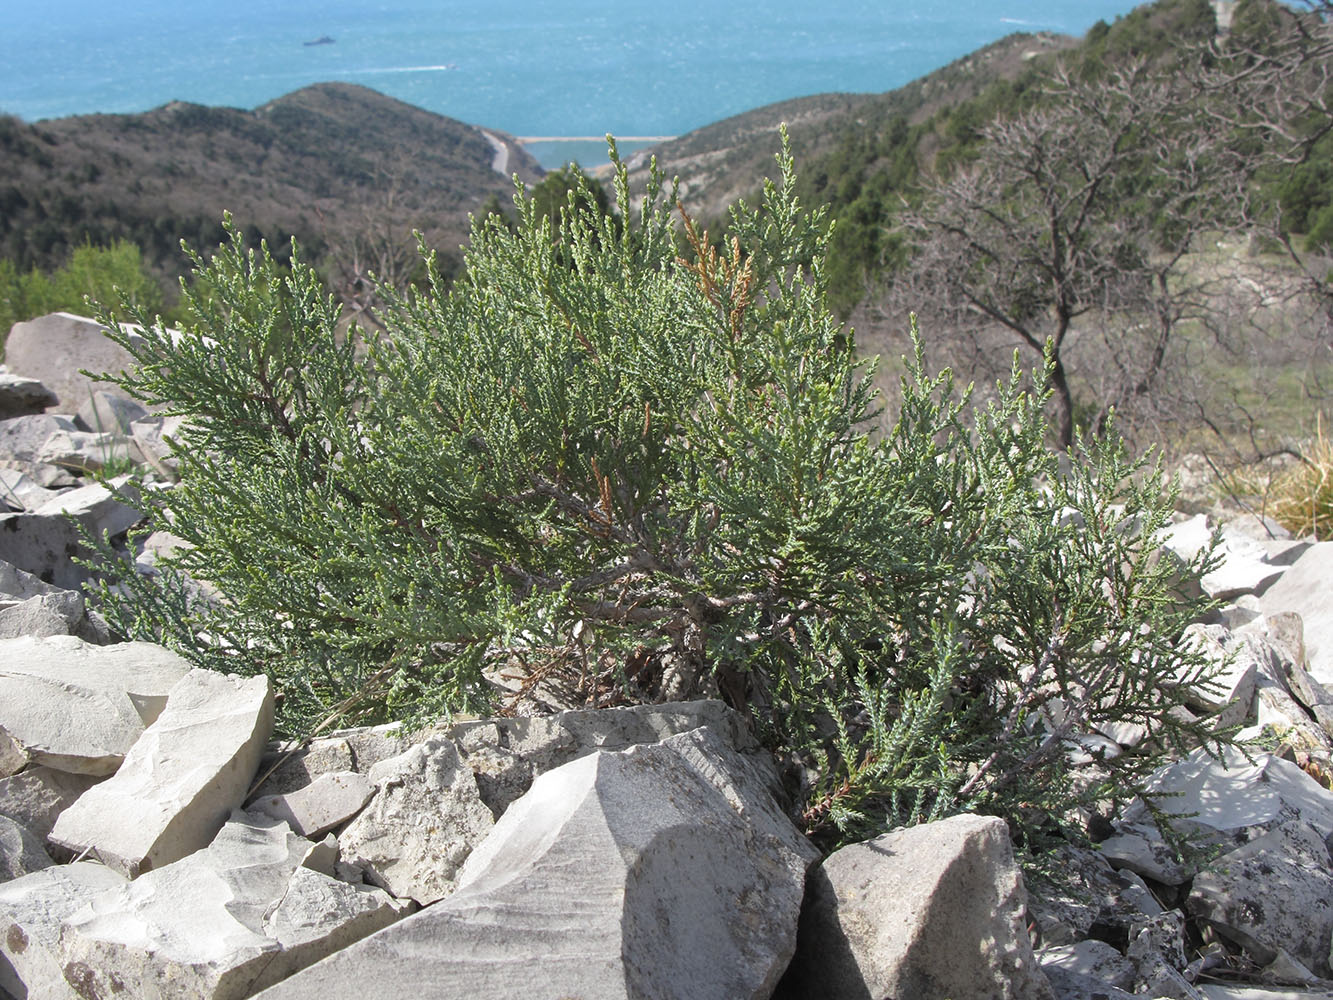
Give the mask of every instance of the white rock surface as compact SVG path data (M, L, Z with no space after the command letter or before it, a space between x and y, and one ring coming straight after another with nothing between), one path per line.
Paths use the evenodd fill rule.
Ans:
M1163 910L1143 880L1131 870L1114 871L1105 855L1098 850L1063 845L1049 858L1049 866L1062 880L1058 883L1046 880L1028 883L1028 916L1043 946L1069 946L1086 939L1092 927L1115 928L1128 933L1128 929Z
M991 1000L1052 997L1052 993L1035 960L1024 921L1026 895L1003 819L963 815L898 831L835 852L810 876L801 918L798 951L779 996L786 1000L886 997L920 1000Z
M81 862L69 865L55 866L17 880L0 885L0 991L32 1000L82 1000L66 982L63 973L59 944L60 928L63 921L95 896L124 884L123 878L99 863Z
M1252 715L1261 651L1255 648L1259 642L1252 636L1234 634L1220 625L1195 625L1188 626L1181 638L1181 646L1205 655L1217 668L1216 681L1218 686L1214 691L1196 686L1189 693L1189 705L1209 712L1216 712L1219 726L1234 726L1242 724Z
M0 731L22 749L25 760L76 773L103 775L114 772L147 725L152 723L166 704L168 692L190 669L180 656L152 644L139 642L97 647L69 635L45 638L22 637L0 640Z
M373 766L368 777L375 797L338 838L344 861L362 868L367 880L401 898L411 898L423 906L443 898L454 890L457 872L474 848L489 834L494 824L491 812L481 801L472 772L460 760L452 742L436 736L396 757Z
M86 997L125 995L141 1000L240 1000L399 918L404 908L379 890L347 885L308 867L326 860L330 852L293 834L282 822L236 812L207 848L140 876L135 882L103 893L68 917L61 940L64 973Z
M50 840L76 853L89 850L105 864L131 877L177 860L209 844L232 810L241 804L273 726L273 697L267 677L242 678L195 668L171 688L166 709L133 746L115 776L89 790L59 817Z
M355 815L375 792L367 777L352 771L342 771L322 775L309 785L295 791L280 795L261 796L251 801L247 807L248 812L286 821L297 834L309 838L317 838Z
M140 518L133 505L134 493L124 477L110 481L110 487L96 484L64 492L31 512L0 514L0 558L56 586L70 590L79 590L87 578L87 571L72 560L85 553L79 528L96 536L117 534L125 531Z
M19 470L0 468L0 504L16 511L34 510L56 497L58 493L39 484L31 477Z
M130 434L133 423L148 417L148 411L141 403L101 388L93 392L78 406L76 416L83 429L88 432L109 434L124 437Z
M769 997L792 951L804 872L815 853L769 799L763 772L704 729L619 753L593 753L537 777L528 793L505 812L489 839L470 856L454 895L291 978L262 995L268 1000L372 995L382 1000L464 997L475 1000L516 996L728 1000ZM725 775L721 790L711 779Z
M1134 965L1112 946L1100 940L1085 940L1074 944L1045 947L1037 954L1043 973L1048 975L1052 967L1125 990L1131 990L1137 975Z

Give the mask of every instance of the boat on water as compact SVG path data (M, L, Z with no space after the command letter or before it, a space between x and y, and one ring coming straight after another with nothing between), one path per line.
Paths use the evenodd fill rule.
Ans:
M334 44L335 40L332 36L325 35L313 40L304 42L303 45L307 47Z

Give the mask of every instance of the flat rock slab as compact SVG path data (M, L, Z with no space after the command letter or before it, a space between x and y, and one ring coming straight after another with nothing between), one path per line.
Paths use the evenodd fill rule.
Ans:
M16 374L40 380L55 394L61 407L72 413L94 393L107 387L81 374L82 370L117 373L132 365L132 359L126 351L105 336L105 328L93 319L69 313L59 312L14 324L5 343L5 363Z
M240 1000L401 917L405 909L380 890L347 885L313 869L333 853L293 834L283 822L236 812L207 848L140 876L136 881L100 894L67 918L61 936L62 973L84 998L123 995L142 1000Z
M1328 598L1333 589L1333 542L1320 542L1310 547L1260 598L1260 608L1266 615L1293 611L1301 616L1304 627L1304 639L1308 670L1317 682L1333 688L1333 602Z
M838 1000L869 997L920 1000L1000 1000L1004 998L1052 998L1051 988L1039 969L1024 922L1026 894L1003 819L962 815L889 833L871 841L839 849L810 875L801 916L798 952L777 996L785 1000Z
M86 555L80 529L96 536L120 534L137 522L142 515L133 505L135 496L124 480L111 480L111 487L95 484L61 493L33 511L0 515L0 558L38 577L46 582L68 590L78 590L88 578L88 570L74 562L75 557Z
M48 406L54 405L58 398L38 380L17 375L7 372L0 372L0 420L24 415L40 413Z
M1050 865L1063 874L1061 885L1050 882L1028 883L1028 913L1045 945L1070 946L1086 940L1094 925L1126 931L1146 918L1163 911L1147 886L1137 874L1128 870L1113 870L1107 859L1100 851L1064 845L1055 852Z
M1283 825L1220 858L1195 878L1187 905L1191 913L1215 927L1219 933L1241 945L1261 965L1270 963L1283 950L1319 977L1330 976L1330 947L1333 942L1333 875L1323 835L1299 819Z
M80 862L69 865L52 867L0 886L0 989L14 996L45 1000L82 1000L64 980L59 946L60 928L64 920L97 896L124 884L124 878L95 862Z
M649 997L688 1000L758 1000L769 997L791 954L805 869L817 855L769 798L762 770L705 729L617 753L597 752L540 775L526 795L508 809L460 873L458 889L445 900L331 957L262 994L267 1000L367 996L391 1000L588 997L609 1000Z
M77 853L89 850L107 865L132 878L206 847L233 809L241 804L273 725L273 696L267 677L242 678L194 668L171 689L165 710L134 744L115 776L89 790L57 819L50 841Z
M104 775L114 772L146 726L154 721L166 704L168 692L189 672L189 666L180 656L153 644L139 642L97 647L69 635L43 638L23 637L0 640L0 735L20 748L26 761L76 773Z

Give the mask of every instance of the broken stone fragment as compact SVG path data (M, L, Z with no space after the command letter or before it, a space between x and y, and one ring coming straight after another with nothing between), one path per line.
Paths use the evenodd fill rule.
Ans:
M1330 584L1329 567L1333 565L1333 542L1320 542L1310 547L1261 598L1260 605L1265 614L1292 612L1299 614L1303 622L1306 661L1304 665L1316 682L1333 688L1333 604L1328 598Z
M1333 879L1325 835L1298 819L1284 824L1216 860L1195 878L1187 904L1191 913L1213 926L1219 933L1242 946L1259 965L1271 963L1282 949L1318 976L1330 976L1330 945L1333 940Z
M30 830L6 816L0 815L0 883L4 883L41 870L51 867L54 863L45 850L40 839Z
M836 851L810 877L801 916L798 951L778 996L788 1000L888 997L922 1000L990 1000L1054 997L1035 959L1024 921L1026 895L1021 875L1014 861L1006 824L1000 818L962 815L889 833ZM986 942L985 948L960 948L961 942Z
M50 841L74 852L90 851L107 865L132 878L206 847L233 809L241 804L273 724L273 697L267 677L244 678L194 668L170 690L165 710L134 744L116 775L91 789L58 818Z
M168 691L190 670L188 664L178 655L150 643L135 642L109 646L92 645L70 635L43 638L23 637L0 640L0 730L28 761L75 773L102 775L113 773L146 726L155 720L166 704Z
M101 893L67 918L61 937L63 974L85 997L123 995L141 998L189 997L193 1000L238 1000L399 919L406 909L379 890L347 885L309 867L323 867L327 850L293 834L282 821L235 812L208 847L142 875L135 882Z
M124 878L94 862L79 863L52 867L0 885L0 994L44 1000L82 1000L66 982L63 975L59 944L60 928L65 919L98 895L124 883Z
M297 834L309 838L317 838L355 815L375 792L367 777L350 771L323 774L308 786L282 795L259 796L247 806L249 812L286 821Z
M400 898L411 898L423 906L444 898L453 891L457 872L474 848L488 835L495 822L489 809L481 802L472 772L462 763L452 742L436 736L394 758L375 764L368 777L375 794L367 807L346 827L339 839L344 860L363 869L366 879Z
M21 772L0 780L0 815L9 817L28 829L43 842L48 837L59 815L83 793L100 779L94 776L72 774L47 767L38 766L25 769Z
M458 889L445 900L344 950L262 994L265 1000L373 995L379 1000L422 1000L447 997L491 1000L531 994L535 984L548 997L595 997L601 1000L667 995L702 1000L761 1000L770 996L794 946L795 923L805 871L816 854L772 802L762 770L704 729L618 753L596 752L538 776L528 793L509 808L460 873ZM726 775L722 789L711 778Z

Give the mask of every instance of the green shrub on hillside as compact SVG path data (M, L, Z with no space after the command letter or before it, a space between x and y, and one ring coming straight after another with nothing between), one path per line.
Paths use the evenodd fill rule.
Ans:
M808 827L847 832L968 809L1000 813L1028 831L1113 787L1126 793L1175 741L1215 740L1209 725L1172 714L1206 667L1174 644L1194 610L1173 600L1177 583L1202 571L1158 563L1148 539L1169 514L1160 483L1111 442L1075 453L1068 469L1045 446L1044 391L1016 372L994 403L969 418L965 393L915 365L893 430L872 440L871 363L859 361L826 303L823 221L799 210L788 157L779 184L767 186L759 208L738 207L722 250L651 197L633 212L623 169L617 186L619 218L581 211L574 191L553 240L550 220L519 191L517 225L480 221L458 283L395 299L364 356L337 331L339 311L304 264L285 267L234 237L205 269L211 295L180 342L158 330L127 346L141 366L124 388L187 415L179 489L146 493L149 519L191 543L155 580L130 575L104 594L110 619L127 635L159 639L208 667L270 674L281 692L280 726L302 734L334 708L359 721L495 710L507 697L493 684L565 683L591 704L718 695L744 713L801 784ZM1107 758L1083 735L1112 720L1142 724L1151 735L1140 752ZM217 584L222 602L190 601L180 572ZM1078 753L1097 759L1090 777L1069 780Z

